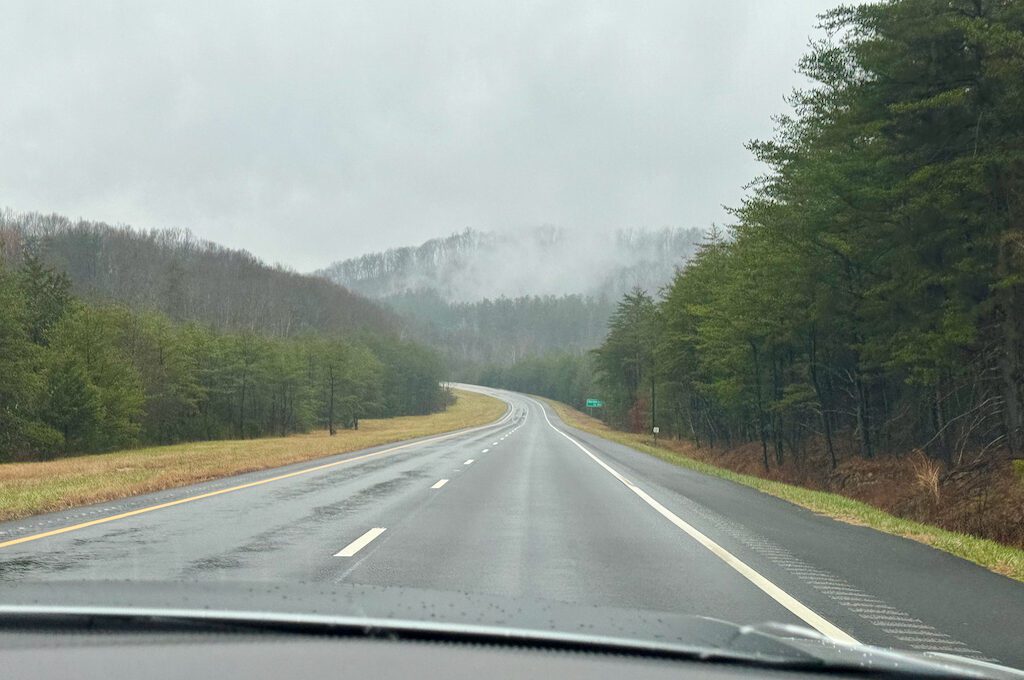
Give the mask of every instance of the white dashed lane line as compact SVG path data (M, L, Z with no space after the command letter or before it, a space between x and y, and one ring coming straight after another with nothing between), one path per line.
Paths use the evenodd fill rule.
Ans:
M464 462L464 465L470 465L474 463L474 459L469 459Z
M387 529L382 527L377 527L369 530L334 555L336 557L352 557L367 545L383 533Z
M434 489L439 489L445 485L449 480L447 479L441 479L429 488Z

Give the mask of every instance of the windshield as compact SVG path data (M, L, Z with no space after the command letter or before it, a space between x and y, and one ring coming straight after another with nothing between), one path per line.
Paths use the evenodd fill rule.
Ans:
M750 625L768 636L1024 665L1024 4L1015 0L893 0L846 6L833 1L364 3L46 2L11 0L0 6L0 601L0 614L29 606L199 609L481 626L724 650Z

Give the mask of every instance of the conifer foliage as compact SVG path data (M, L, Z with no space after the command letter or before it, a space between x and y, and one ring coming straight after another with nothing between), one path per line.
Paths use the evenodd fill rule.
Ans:
M771 169L753 185L728 234L713 234L656 303L626 296L596 357L611 422L628 427L654 419L664 431L718 445L757 440L767 468L819 441L835 465L837 448L867 457L918 448L950 463L994 455L1024 455L1024 3L1006 0L892 0L832 10L821 18L830 37L813 45L798 67L815 85L792 95L793 114L779 119L775 139L751 143L752 152Z

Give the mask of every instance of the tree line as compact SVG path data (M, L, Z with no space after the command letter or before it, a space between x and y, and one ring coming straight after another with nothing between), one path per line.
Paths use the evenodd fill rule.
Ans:
M793 114L779 119L775 139L749 144L770 171L754 183L728 234L712 232L696 255L656 300L640 290L626 295L611 318L608 335L593 357L612 424L637 429L658 425L662 430L717 446L757 440L765 469L819 445L833 463L844 453L867 457L916 449L953 463L1024 453L1024 3L995 0L896 0L833 10L821 17L830 37L813 45L798 67L815 85L792 95Z
M73 295L71 278L25 250L19 267L0 259L0 460L29 459L108 450L142 444L163 444L183 441L284 435L316 429L358 428L359 418L428 413L445 407L449 397L439 384L444 377L443 362L435 352L398 339L396 335L355 330L349 335L307 332L280 337L254 330L220 330L195 321L180 322L157 310L132 310L123 305L88 302Z
M525 357L513 364L489 364L478 368L470 379L480 384L548 397L582 409L588 397L596 394L592 361L588 353L582 352L551 352L543 355Z
M453 377L468 381L483 366L510 366L526 358L543 356L549 353L577 353L592 348L603 338L609 314L614 307L614 300L579 295L502 297L471 302L448 302L434 291L425 289L391 296L382 300L406 320L408 329L419 340L432 346L448 358Z

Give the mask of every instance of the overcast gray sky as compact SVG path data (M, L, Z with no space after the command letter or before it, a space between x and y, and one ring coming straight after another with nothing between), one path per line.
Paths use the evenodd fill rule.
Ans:
M771 115L785 110L783 96L799 82L793 67L815 31L815 15L839 3L825 0L719 0L500 2L354 2L86 1L4 0L0 7L0 206L151 227L188 227L199 235L304 270L384 247L413 244L468 227L497 230L548 224L600 233L619 227L704 226L727 219L721 204L735 205L758 168L742 145L747 139L771 135Z

